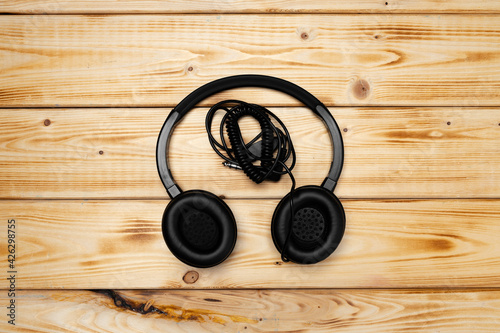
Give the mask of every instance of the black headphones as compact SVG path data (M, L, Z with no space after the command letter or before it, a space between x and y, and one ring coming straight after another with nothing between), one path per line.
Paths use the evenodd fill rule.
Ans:
M328 109L315 97L304 89L288 81L274 77L261 75L237 75L216 80L201 86L186 97L170 112L159 134L156 153L157 168L162 182L172 200L165 209L162 221L162 231L164 239L171 252L180 260L188 265L201 268L214 266L224 261L231 253L235 245L237 234L236 221L228 205L221 199L212 193L202 190L191 190L183 192L175 182L168 166L168 152L169 140L176 125L195 105L211 95L229 89L241 87L259 87L277 90L294 97L309 108L322 119L329 131L333 145L333 159L328 175L320 186L314 185L303 186L286 195L277 206L272 218L271 229L273 241L278 251L282 254L286 246L286 258L293 262L303 264L316 263L328 257L338 246L343 236L345 228L345 214L341 202L333 193L342 169L344 156L342 136L338 126ZM291 194L293 198L293 220L290 202Z

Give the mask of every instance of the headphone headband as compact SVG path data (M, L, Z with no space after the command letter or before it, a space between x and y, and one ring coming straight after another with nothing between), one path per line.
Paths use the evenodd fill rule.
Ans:
M279 78L262 75L237 75L219 79L208 83L198 88L183 99L170 113L164 123L158 137L156 153L157 169L163 184L172 199L181 193L181 190L175 182L171 173L168 167L168 152L169 140L175 126L182 118L186 114L196 105L203 100L212 95L225 90L242 87L261 87L280 91L294 97L310 109L322 119L329 131L333 145L333 160L328 175L323 182L321 186L330 191L334 189L342 169L344 156L342 135L339 128L333 117L326 107L315 97L306 90L295 84Z

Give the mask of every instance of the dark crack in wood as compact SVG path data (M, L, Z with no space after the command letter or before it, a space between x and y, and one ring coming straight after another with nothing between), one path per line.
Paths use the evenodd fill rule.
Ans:
M164 305L153 306L154 301L152 298L146 302L139 302L129 299L110 289L100 289L96 290L89 290L89 291L101 294L106 296L112 300L116 308L135 312L141 314L156 314L162 317L179 322L182 321L191 321L206 322L208 321L224 325L228 322L238 323L257 323L257 320L241 316L218 313L214 311L198 309L187 309L174 305L162 306ZM210 302L221 302L221 300L210 298L206 298L203 300Z

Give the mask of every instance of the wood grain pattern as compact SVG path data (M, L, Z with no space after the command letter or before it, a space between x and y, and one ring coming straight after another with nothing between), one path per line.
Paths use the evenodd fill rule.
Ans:
M500 66L500 1L431 0L275 1L131 0L0 0L0 12L31 15L0 15L0 220L16 219L17 332L493 332L500 328ZM168 250L161 235L161 216L168 201L157 175L155 161L156 137L169 109L197 86L223 76L244 73L266 74L286 78L306 88L330 106L343 131L346 150L345 168L337 190L347 211L347 231L340 248L327 260L311 267L282 263L270 236L270 219L278 201L289 189L288 179L276 184L254 185L241 173L223 168L208 144L203 124L206 107L195 110L180 125L172 141L171 167L182 188L203 188L225 197L238 222L238 244L228 261L213 269L194 269L178 261ZM321 183L330 161L329 140L320 121L286 95L261 89L241 89L217 95L203 102L203 107L230 96L272 107L289 127L300 159L294 173L300 185ZM7 306L9 280L0 278L0 306ZM1 269L7 272L7 237L0 238ZM5 317L0 322L1 332L13 330ZM258 129L247 120L247 138Z
M326 260L315 265L283 264L270 236L270 221L278 200L227 200L238 223L238 240L232 255L221 265L208 269L196 269L200 276L196 282L188 284L182 279L185 273L194 269L177 260L169 251L163 240L161 232L161 217L167 201L110 200L98 201L51 200L29 201L0 201L0 220L15 219L18 249L16 255L18 276L17 285L19 289L48 288L77 288L82 289L115 288L355 288L454 287L500 287L500 200L459 200L406 201L402 200L343 200L347 218L346 234L339 248ZM6 238L0 240L0 256L7 258ZM2 278L0 288L6 288L8 281ZM1 268L7 272L5 259Z
M500 324L500 291L496 290L260 290L218 291L137 291L125 290L117 292L115 300L103 294L84 290L74 291L20 291L17 304L25 311L20 312L16 325L19 331L40 332L242 332L398 332L406 331L417 332L496 332ZM2 331L11 330L3 319L0 323ZM7 301L2 294L2 304ZM132 311L127 305L138 310Z
M342 129L346 153L344 169L336 193L343 198L387 198L500 197L500 191L500 110L488 108L330 108ZM163 109L1 109L2 129L0 135L0 198L167 198L156 169L155 154L157 135L169 110ZM242 172L228 169L221 165L221 160L210 147L204 127L205 109L199 108L188 114L177 128L171 143L171 169L180 186L185 189L202 188L230 198L280 198L289 191L290 181L285 178L277 183L254 184ZM320 184L326 175L332 156L330 139L320 120L305 108L271 108L288 126L297 151L298 163L294 173L299 185ZM249 138L258 130L254 123L246 120L244 134Z
M500 104L500 74L498 63L500 52L500 21L497 15L202 15L165 15L63 16L37 15L25 16L9 15L0 19L0 107L39 106L171 106L176 104L189 92L204 83L227 75L249 73L275 75L292 81L312 92L326 105L418 105L441 106L446 105L495 106ZM296 101L282 94L271 94L261 89L248 89L239 93L240 98L267 105L297 105ZM218 97L209 99L205 103L213 103ZM224 93L225 98L233 93Z
M60 0L1 0L0 5L0 12L32 14L54 14L67 13L78 14L97 13L101 14L116 13L247 13L363 13L448 13L485 13L500 12L500 6L498 2L493 0L470 1L460 0L439 1L435 0L393 0L389 1L369 0L337 1L327 0L275 0L271 1L257 0L250 1L234 0L230 1L176 0L150 0L146 1L130 0L107 0L103 1L89 0L66 1Z

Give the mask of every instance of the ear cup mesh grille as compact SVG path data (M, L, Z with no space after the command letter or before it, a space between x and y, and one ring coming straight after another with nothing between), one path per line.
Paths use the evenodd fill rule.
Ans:
M345 214L342 205L336 196L331 192L322 187L310 185L301 187L293 192L293 220L289 221L292 208L290 204L290 194L282 199L274 212L271 227L273 242L280 253L285 252L287 258L296 263L311 264L319 262L327 258L338 246L343 236L345 228ZM288 237L288 246L286 243Z
M325 221L323 215L317 210L311 207L306 207L301 209L296 212L294 217L292 230L294 235L299 241L304 242L313 242L319 239L323 234L325 230Z
M213 219L206 213L199 211L191 212L184 218L182 225L182 233L187 242L193 247L199 250L209 250L218 244L219 232L217 225Z
M184 263L194 267L212 267L224 261L231 253L236 242L237 230L233 214L228 206L219 198L210 192L198 190L191 190L180 194L168 204L164 212L162 220L162 235L172 254Z

